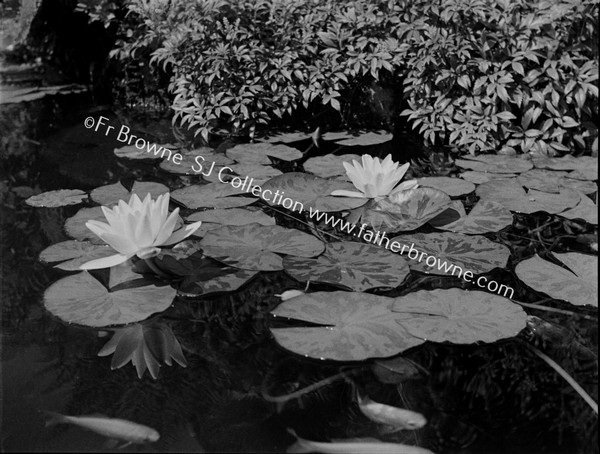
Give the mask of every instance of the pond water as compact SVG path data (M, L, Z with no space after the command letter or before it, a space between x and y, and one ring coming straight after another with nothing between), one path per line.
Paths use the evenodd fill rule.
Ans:
M515 337L491 343L459 345L428 342L408 350L393 364L375 365L373 361L338 362L305 358L279 346L268 329L276 324L269 313L282 301L277 295L289 289L304 290L305 285L282 271L262 271L235 292L180 301L151 322L174 334L180 344L186 365L163 366L155 380L147 370L141 379L131 363L111 371L111 356L97 356L110 337L108 332L64 323L43 309L42 294L52 283L70 274L38 262L39 253L49 246L68 239L62 225L82 207L33 208L23 202L33 194L58 189L81 189L85 191L116 182L155 181L177 189L197 177L175 175L162 170L154 163L118 159L113 149L122 146L113 135L105 135L83 127L85 117L104 115L111 123L133 125L139 133L161 144L172 140L169 121L137 122L95 107L85 95L55 96L5 109L3 123L11 123L13 156L3 156L2 214L2 450L10 451L283 452L296 441L289 428L310 441L366 437L424 447L436 453L597 453L597 416L557 373L535 355L529 346L536 346L570 372L588 390L597 386L597 331L595 310L584 308L570 315L528 308L527 313L549 322L537 330L527 328ZM45 427L45 410L71 415L103 414L148 425L162 434L158 443L108 449L105 437L72 425ZM428 420L425 427L388 434L362 414L356 403L356 389L378 401L420 413ZM514 235L513 254L507 268L490 270L488 276L513 287L521 302L538 302L541 297L516 279L513 264L532 253L526 227L516 222L502 231L504 239ZM420 289L467 287L460 279L413 272L393 291L374 290L370 293L395 297ZM587 249L568 237L554 247L558 252ZM310 292L335 289L327 284L310 284ZM272 397L292 393L300 395L283 403ZM278 222L293 226L294 221L273 212ZM573 310L571 305L553 301L550 307ZM298 391L319 382L323 385L305 393ZM361 154L360 147L350 147L344 152ZM545 222L543 213L532 222ZM298 146L303 149L311 142L306 140Z

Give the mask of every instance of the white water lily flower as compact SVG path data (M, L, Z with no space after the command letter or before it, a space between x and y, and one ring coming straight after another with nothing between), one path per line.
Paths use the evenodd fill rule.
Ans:
M93 232L119 253L118 254L90 261L79 267L86 270L111 267L123 263L135 255L143 259L154 257L160 253L160 247L178 243L192 234L200 227L202 221L187 225L175 232L174 231L178 218L179 208L176 208L169 216L168 209L170 194L160 195L154 202L149 193L142 202L137 194L133 194L127 204L122 200L112 209L103 206L102 210L109 224L91 219L85 226Z
M407 163L399 167L399 164L393 161L391 155L387 155L383 162L378 158L374 158L369 155L362 155L362 164L355 160L351 163L343 162L344 167L348 176L354 185L360 191L337 190L333 191L330 195L363 198L378 198L388 196L389 194L416 188L418 185L416 180L411 180L404 182L397 186L398 182L403 178L410 164Z

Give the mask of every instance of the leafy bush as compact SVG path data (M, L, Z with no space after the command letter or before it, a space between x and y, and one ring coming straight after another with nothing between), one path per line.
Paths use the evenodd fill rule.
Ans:
M163 71L170 75L169 91L173 97L174 120L195 130L207 139L210 131L223 127L235 131L248 130L286 116L321 110L337 111L344 116L349 113L354 95L367 92L374 82L394 84L408 103L403 113L430 143L447 145L472 153L481 151L560 153L597 147L597 73L598 3L591 0L529 1L451 0L436 4L426 0L387 1L283 0L209 0L191 3L184 0L166 2L135 0L128 6L130 13L128 31L113 54L126 61L148 58L155 72Z

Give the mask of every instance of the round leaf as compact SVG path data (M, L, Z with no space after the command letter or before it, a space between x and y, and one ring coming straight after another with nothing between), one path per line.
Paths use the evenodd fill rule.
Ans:
M83 241L87 240L95 244L106 244L99 237L86 227L86 223L90 220L95 220L103 222L106 222L106 218L100 206L89 208L82 208L73 216L67 219L64 226L66 234L77 240Z
M323 136L324 140L332 140L338 145L347 146L368 146L381 144L392 140L393 136L392 134L381 130L379 131L359 131L348 137L340 137L333 139L333 133L327 133Z
M99 245L86 241L67 240L50 246L42 251L39 257L41 261L50 263L55 262L64 262L54 266L57 268L69 271L79 271L80 265L89 261L109 256L116 253L110 246L104 245Z
M278 317L286 317L329 326L317 327L275 328L271 329L276 341L285 348L301 355L319 359L329 359L341 361L358 361L376 357L389 357L421 344L422 340L407 333L397 322L395 313L390 311L394 299L364 293L335 291L337 292L317 292L292 298L280 304L272 313Z
M505 338L513 337L526 326L527 315L520 306L501 296L479 291L472 291L453 288L449 289L438 289L430 291L423 290L395 298L392 309L395 313L403 315L398 321L409 333L424 340L464 344L476 342L492 342Z
M174 162L172 158L163 160L160 165L160 168L170 173L181 175L197 175L201 173L206 173L210 172L211 174L218 173L218 169L222 166L233 163L233 161L221 153L215 153L213 149L206 147L201 147L192 151L187 150L179 152L182 157L181 161L178 160L179 163Z
M456 197L468 194L475 190L475 186L473 183L457 178L445 177L431 177L419 178L417 181L420 186L437 189L447 194L452 197Z
M442 225L434 225L439 229L463 234L474 235L492 232L496 232L512 224L513 220L513 214L501 204L496 202L483 200L475 205L469 214L462 217L456 221Z
M521 173L533 168L533 163L525 158L512 156L500 155L482 155L478 156L467 156L466 159L456 159L455 164L460 167L481 172L497 173L501 174L508 173Z
M105 206L109 206L117 204L121 200L128 202L130 198L133 194L136 194L143 200L148 193L154 198L169 192L169 188L162 184L154 182L136 182L133 185L131 191L128 191L121 183L117 183L100 187L93 190L90 195L92 199L97 203Z
M569 219L582 219L591 224L598 225L598 207L590 198L583 194L580 194L580 201L578 205L571 209L560 213L560 215Z
M281 133L264 138L258 139L262 142L275 143L282 143L286 144L301 141L310 138L310 134L302 132L288 132L286 133Z
M427 273L445 275L458 275L459 271L454 266L460 267L460 276L463 272L470 271L474 274L479 274L487 272L497 267L502 268L506 266L510 253L509 249L502 245L493 242L482 236L471 236L447 232L419 233L408 235L401 235L392 239L404 245L412 247L413 253L406 247L405 252L410 259L408 263L411 269ZM437 260L429 260L430 264L426 263L429 255ZM421 252L427 253L420 261Z
M153 285L110 292L86 271L60 279L50 286L44 294L44 304L47 310L63 321L93 327L102 327L125 324L141 321L155 313L165 311L171 304L177 292L169 286L159 287Z
M285 145L275 145L268 143L257 143L253 144L241 144L227 150L226 155L230 158L240 163L267 164L271 163L270 157L274 157L286 161L293 161L301 158L302 154L299 150Z
M571 155L567 155L559 158L545 157L534 157L533 162L536 168L559 170L566 170L575 171L578 172L571 177L588 180L598 180L598 158L596 157L585 156L575 157Z
M465 180L475 184L479 184L498 179L505 179L515 177L518 175L514 173L497 174L475 171L467 171L460 174L461 178Z
M171 193L171 198L189 208L195 209L203 207L218 208L230 208L244 206L253 203L257 200L255 197L231 197L246 193L243 189L234 188L232 185L221 183L208 183L210 184L188 186L177 190Z
M52 208L71 205L75 205L80 203L87 198L87 193L81 190L75 189L66 189L62 190L55 190L46 192L32 196L24 201L29 205L35 207L45 207Z
M564 300L576 305L598 305L598 256L591 256L578 253L553 254L572 271L566 269L541 258L537 255L521 262L516 266L516 273L521 280L534 289L547 294L553 298Z
M323 178L328 178L336 176L346 175L346 171L343 165L343 161L350 163L354 160L361 161L360 155L350 154L344 155L331 155L319 156L310 158L304 162L303 166L306 171Z
M402 257L383 248L370 244L343 241L328 244L324 253L315 259L292 257L288 256L284 258L284 269L295 278L301 281L314 281L335 284L359 291L377 287L398 287L408 274L409 270L407 263Z
M237 290L256 275L259 271L244 270L240 269L232 273L214 277L210 279L206 280L197 279L194 275L187 277L181 284L178 290L178 295L185 297L195 297L204 296L221 293L232 292Z
M252 211L250 209L238 208L232 208L230 209L222 209L208 210L194 213L186 218L187 221L192 222L202 221L202 226L193 234L200 237L204 236L209 231L224 225L244 225L253 223L257 223L263 225L275 225L275 219L267 215L260 210Z

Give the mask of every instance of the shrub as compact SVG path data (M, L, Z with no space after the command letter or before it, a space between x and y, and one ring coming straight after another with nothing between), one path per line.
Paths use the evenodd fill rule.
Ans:
M426 140L472 153L483 151L561 153L597 147L597 73L598 3L594 0L449 0L435 4L428 0L359 0L344 2L332 0L219 0L187 1L133 0L129 5L128 34L123 34L114 55L127 62L147 58L155 72L168 74L174 120L193 129L207 140L209 132L222 127L235 131L248 130L294 114L326 109L347 116L354 94L368 91L374 82L394 83L407 104L403 113Z

